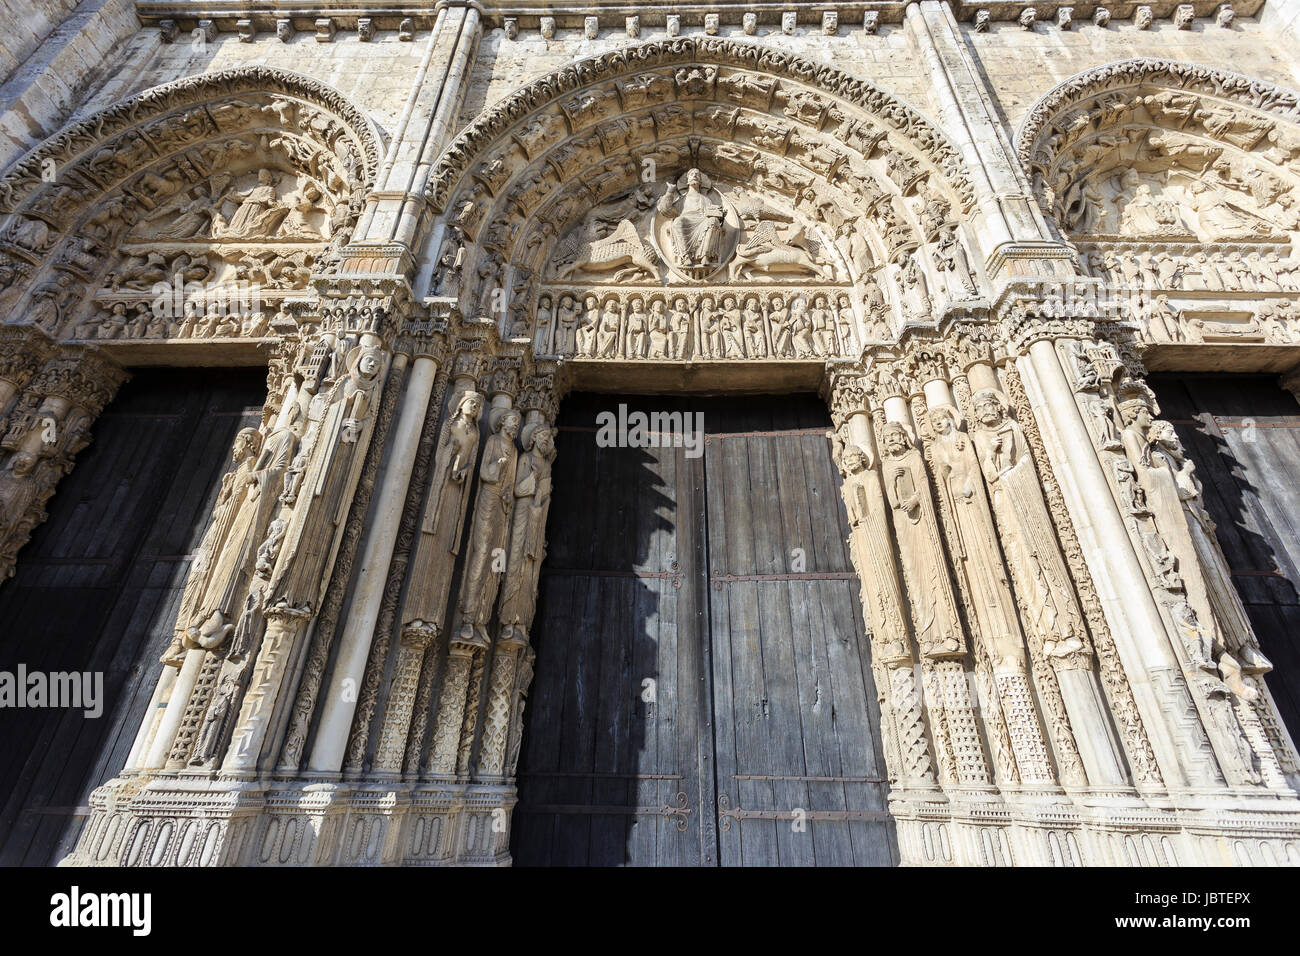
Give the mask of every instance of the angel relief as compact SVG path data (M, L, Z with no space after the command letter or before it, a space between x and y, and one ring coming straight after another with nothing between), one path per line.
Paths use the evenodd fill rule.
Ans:
M783 209L739 184L727 191L698 168L692 168L662 186L642 185L621 197L596 207L559 241L551 258L550 281L590 280L615 283L684 284L745 280L787 281L795 278L834 283L848 272L840 267L831 245L793 209Z

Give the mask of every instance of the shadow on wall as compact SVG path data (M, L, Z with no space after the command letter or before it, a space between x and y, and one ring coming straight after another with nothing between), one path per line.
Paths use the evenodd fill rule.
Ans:
M265 393L265 370L223 370L208 372L196 370L138 370L94 425L93 440L47 504L49 518L36 528L30 543L19 553L15 577L0 585L0 672L15 673L20 664L30 673L90 675L98 716L88 716L83 706L0 707L0 865L53 865L74 847L91 790L121 771L161 671L160 656L170 642L192 552L200 543L238 429L258 424Z
M1161 403L1161 417L1173 421L1202 485L1204 502L1216 526L1216 534L1265 655L1275 667L1265 680L1294 739L1300 732L1300 479L1300 410L1294 397L1280 387L1274 376L1163 374L1148 377Z

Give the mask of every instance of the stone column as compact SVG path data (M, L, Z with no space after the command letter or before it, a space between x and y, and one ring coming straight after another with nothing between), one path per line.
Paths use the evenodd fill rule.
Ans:
M434 354L417 352L389 443L389 456L361 547L361 565L353 589L351 609L339 645L329 686L323 700L314 744L308 764L309 771L331 774L341 771L360 686L379 614L398 526L405 501L427 407L440 369ZM394 363L405 362L405 356L399 355Z
M982 335L971 334L954 343L949 356L955 367L954 385L959 389L986 480L1012 580L1020 597L1031 664L1045 717L1052 731L1062 783L1069 785L1122 786L1127 782L1122 755L1093 666L1092 647L1070 575L1060 550L1040 478L1035 471L1024 428L1010 416L1010 402L992 364L992 355Z
M439 13L410 93L376 184L357 227L353 243L400 243L413 250L427 206L423 193L434 163L454 134L468 86L473 57L482 33L480 6L473 2L439 0Z
M486 370L488 353L494 345L495 326L475 324L457 341L450 374L451 382L426 493L426 500L415 535L405 598L400 609L401 634L394 678L382 715L374 771L386 775L417 769L431 702L436 683L439 660L437 641L442 631L454 573L464 536L465 517L480 447L480 426L484 402L476 383ZM416 676L415 692L408 695L403 690L412 670Z
M512 406L520 384L518 363L508 359L496 359L486 381L491 403L488 412L489 437L485 441L479 471L479 484L474 503L451 639L454 645L471 649L472 656L454 768L459 777L467 774L477 730L491 645L487 628L506 567L511 517L514 510L519 454L516 442L522 426L522 413ZM435 738L441 741L448 739L440 727L435 729Z
M1079 538L1087 565L1094 583L1165 783L1172 787L1213 785L1215 779L1206 776L1205 758L1172 715L1192 704L1185 685L1157 689L1152 679L1153 672L1182 673L1166 637L1165 626L1099 460L1056 352L1056 336L1086 340L1085 329L1058 323L1025 337L1015 363ZM1185 704L1169 696L1184 698Z
M942 782L948 787L986 791L992 784L964 663L968 648L951 582L924 461L917 446L916 431L907 400L913 389L907 375L898 363L881 362L873 366L873 403L880 403L873 413L877 441L882 451L881 472L892 519L922 665L923 692L932 727L942 729L934 736Z
M861 584L863 612L870 634L872 664L882 702L882 736L893 787L890 794L920 791L930 798L938 791L926 719L916 678L917 666L907 608L878 465L879 460L867 399L868 383L849 371L835 377L830 402L836 431L833 435L835 455L843 480L841 488L850 522L850 553Z

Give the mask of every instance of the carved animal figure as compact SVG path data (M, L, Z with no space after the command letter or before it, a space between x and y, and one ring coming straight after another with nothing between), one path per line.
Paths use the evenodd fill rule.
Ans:
M640 278L659 279L655 251L642 240L633 222L624 218L609 236L598 239L582 238L582 232L576 233L561 246L557 253L557 262L565 263L557 268L556 278L565 279L579 271L601 273L614 271L613 280L619 282Z
M776 224L769 220L760 220L747 239L737 250L729 268L729 278L734 281L743 274L747 278L755 272L770 274L794 274L811 275L821 278L832 278L809 247L810 243L803 226L799 227L789 239L780 239Z

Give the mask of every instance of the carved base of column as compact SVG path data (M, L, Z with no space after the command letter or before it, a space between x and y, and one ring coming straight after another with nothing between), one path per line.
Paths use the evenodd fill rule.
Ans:
M75 849L60 866L509 866L509 822L517 799L513 785L423 784L296 784L264 790L237 782L168 777L117 779L97 789L91 797L91 813Z
M180 776L138 777L112 780L91 794L91 812L74 851L60 865L91 866L508 866L511 819L517 800L515 786L506 783L404 782L258 784ZM902 866L1081 866L1300 865L1300 804L1296 800L1226 791L1145 798L1130 790L995 793L976 788L950 791L897 789L889 799L896 825Z
M1255 866L1300 865L1300 810L1294 801L1219 795L1168 802L1169 806L1156 806L1132 793L1079 792L1047 800L1041 795L1007 795L1006 801L984 799L982 794L954 795L949 799L931 792L891 795L890 810L896 821L901 866Z

